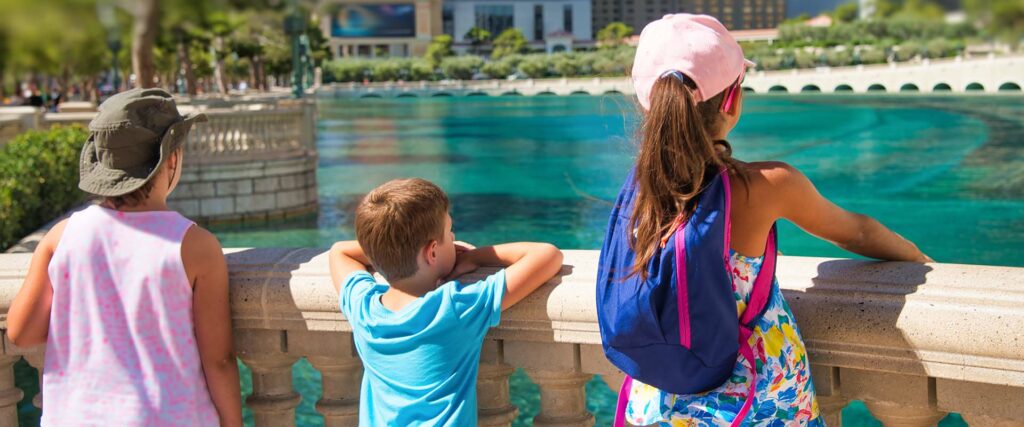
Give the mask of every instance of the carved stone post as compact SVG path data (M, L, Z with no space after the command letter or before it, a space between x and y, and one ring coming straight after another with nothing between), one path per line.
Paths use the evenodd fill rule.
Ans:
M359 395L364 369L355 347L351 333L323 331L290 331L289 336L290 352L297 355L305 355L310 364L321 373L322 389L321 399L316 403L316 409L324 418L324 426L332 427L357 426L359 417Z
M534 426L587 427L593 426L595 421L594 416L586 410L585 386L593 376L577 372L563 371L528 370L528 374L539 387L541 395L541 411L534 419Z
M841 410L848 405L850 399L842 396L839 379L840 369L836 367L812 364L811 369L821 418L825 421L826 425L833 427L842 427L842 422Z
M322 396L316 405L316 410L324 416L324 427L341 427L358 425L359 413L359 397L363 371L362 363L358 358L341 356L341 357L311 356L307 358L313 367L321 373L322 381Z
M910 407L899 403L866 401L866 405L874 417L881 421L885 427L934 427L946 414L933 408L921 407Z
M490 427L509 427L518 414L518 409L511 404L509 384L509 378L514 372L514 368L504 362L502 352L502 341L485 340L482 349L477 382L478 414L478 425Z
M246 399L246 403L254 414L256 426L295 426L295 410L302 397L295 391L292 384L292 366L299 357L287 353L287 340L285 331L259 330L236 330L235 335L239 356L252 372L253 393Z
M24 396L23 391L15 387L14 365L20 358L21 356L6 354L0 355L0 426L5 427L13 427L18 426L18 421L17 404Z
M34 368L36 368L38 372L40 388L39 392L33 398L32 402L35 407L42 409L43 407L43 401L42 378L45 359L45 346L39 346L23 356L28 364Z

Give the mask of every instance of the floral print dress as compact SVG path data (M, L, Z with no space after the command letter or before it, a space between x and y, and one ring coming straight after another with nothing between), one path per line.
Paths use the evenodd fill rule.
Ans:
M816 427L826 425L820 418L806 351L794 318L780 290L777 280L773 280L771 300L762 319L756 324L750 342L755 354L757 371L754 402L742 425L759 427L806 426ZM655 424L674 427L729 427L744 404L751 378L751 368L745 359L738 356L731 378L724 384L713 390L701 394L683 395L671 394L634 380L626 409L626 422L640 426ZM749 258L732 251L729 266L733 274L733 285L738 314L743 311L749 299L754 280L761 268L763 257Z

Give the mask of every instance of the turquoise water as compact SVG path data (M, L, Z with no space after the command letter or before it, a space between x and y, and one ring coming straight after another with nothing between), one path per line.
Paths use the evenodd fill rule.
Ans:
M318 215L268 227L215 230L225 246L327 246L336 240L353 238L352 211L362 194L393 177L420 176L440 184L452 198L456 237L480 245L513 240L546 240L564 248L597 249L600 245L609 207L631 162L636 118L633 106L624 97L538 97L391 99L321 102L318 177L321 208ZM1024 266L1024 136L1024 105L1020 97L920 96L813 96L749 96L740 124L730 137L737 157L744 160L779 160L789 162L807 174L824 194L843 207L872 215L918 244L927 253L940 262ZM846 257L852 255L812 237L787 222L780 230L781 250L787 254ZM299 409L301 423L314 425L322 422L312 406L319 397L319 374L303 361L294 369L295 383L305 399ZM539 407L538 388L520 371L511 380L513 401L521 410L516 426L527 426ZM600 425L609 425L615 394L597 379L587 386L588 406ZM844 410L844 426L880 426L857 401ZM941 423L945 427L965 425L955 413Z

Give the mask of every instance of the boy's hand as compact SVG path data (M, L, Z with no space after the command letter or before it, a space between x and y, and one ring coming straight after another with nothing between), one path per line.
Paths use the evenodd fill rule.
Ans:
M449 274L444 280L449 281L476 270L480 267L474 256L478 250L470 245L466 245L472 249L463 248L460 252L459 245L464 242L456 242L456 261L452 271Z
M454 242L456 253L457 255L476 249L474 245L461 241Z

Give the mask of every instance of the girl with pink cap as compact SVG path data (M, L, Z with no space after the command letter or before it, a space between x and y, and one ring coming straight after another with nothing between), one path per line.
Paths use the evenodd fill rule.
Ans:
M725 27L712 16L676 14L651 23L642 30L631 75L644 114L634 175L637 194L630 217L634 237L631 243L637 270L645 267L668 237L688 218L711 179L723 170L731 182L731 238L727 263L738 313L750 302L752 285L763 264L767 239L777 219L787 219L804 230L851 252L878 259L924 262L932 261L914 245L870 217L844 210L823 197L801 172L782 162L743 162L733 158L727 137L740 118L743 105L741 86L747 67L751 65ZM754 350L755 367L739 356L728 381L704 393L681 395L669 393L635 380L619 401L625 405L625 420L634 425L705 426L823 426L810 376L810 362L792 313L773 278L770 301L746 343ZM749 394L752 403L744 406Z

